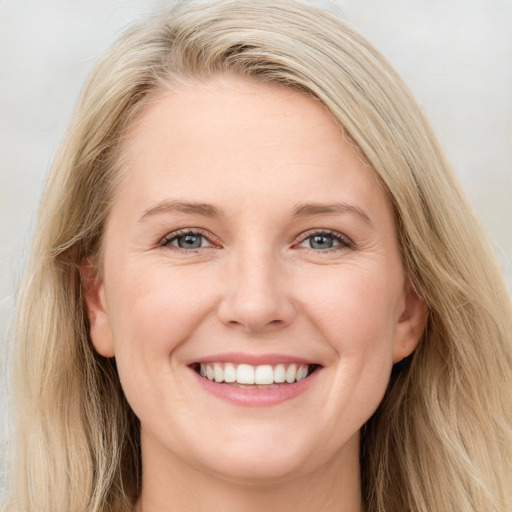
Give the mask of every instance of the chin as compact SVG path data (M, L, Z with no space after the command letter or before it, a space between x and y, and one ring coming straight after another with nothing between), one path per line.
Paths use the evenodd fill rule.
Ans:
M232 436L231 442L222 444L210 439L207 446L196 446L196 468L202 469L223 479L244 484L251 483L258 484L273 483L307 473L309 454L307 449L308 443L282 436L268 437L264 435L253 435L244 438Z
M235 456L225 458L221 464L216 464L212 469L212 473L225 480L245 485L266 485L293 479L299 476L307 473L306 468L306 462L300 457L288 454L255 456L247 453L243 453Z

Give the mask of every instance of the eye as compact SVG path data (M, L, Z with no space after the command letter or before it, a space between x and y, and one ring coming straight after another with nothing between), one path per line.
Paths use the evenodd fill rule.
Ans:
M353 246L352 242L343 234L328 230L322 230L306 233L298 246L304 248L322 252L326 252L330 250L337 250L341 249L352 248Z
M195 250L206 247L212 247L213 245L204 234L196 230L180 230L166 235L160 243L160 246L176 248L182 250Z

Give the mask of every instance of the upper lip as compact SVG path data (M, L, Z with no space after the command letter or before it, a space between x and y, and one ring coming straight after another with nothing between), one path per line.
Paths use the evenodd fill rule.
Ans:
M269 365L273 365L281 363L310 364L319 364L318 362L305 358L287 354L272 353L260 354L254 354L229 352L230 353L221 353L204 356L198 358L190 361L189 365L196 363L208 363L221 362L239 364L246 364L256 366L268 364Z

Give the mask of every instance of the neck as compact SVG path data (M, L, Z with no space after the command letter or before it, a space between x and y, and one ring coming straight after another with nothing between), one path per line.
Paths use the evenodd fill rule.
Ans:
M302 472L276 479L253 481L239 481L199 469L163 450L153 452L142 440L143 456L143 480L141 496L135 508L136 512L146 512L154 510L161 512L196 512L206 510L210 512L262 512L310 512L315 509L324 512L362 512L359 461L359 440L357 435L343 450L343 454L338 454L321 467L308 472Z

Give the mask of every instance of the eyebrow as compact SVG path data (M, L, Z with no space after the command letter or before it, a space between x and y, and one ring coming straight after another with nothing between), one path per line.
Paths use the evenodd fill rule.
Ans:
M300 203L296 205L293 211L293 217L306 217L318 215L323 215L345 213L349 212L355 214L364 220L369 226L373 228L373 224L366 212L357 206L341 202L325 204L319 203Z
M141 222L154 215L161 213L177 212L194 215L198 215L212 218L224 216L223 211L217 207L208 203L192 202L186 202L175 200L163 200L145 211L138 221ZM337 214L351 212L363 219L370 227L374 226L366 212L357 206L341 202L327 204L319 203L297 203L293 210L291 215L295 218L301 218L319 215Z
M210 204L195 202L185 202L174 200L163 200L154 206L146 210L140 218L139 223L154 215L161 213L177 212L208 217L219 217L223 215L222 211L216 207Z

